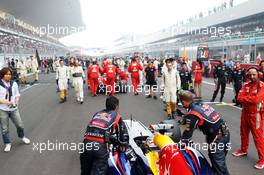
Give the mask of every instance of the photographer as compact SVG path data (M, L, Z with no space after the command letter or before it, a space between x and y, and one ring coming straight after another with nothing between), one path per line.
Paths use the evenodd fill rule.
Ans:
M0 122L3 140L5 145L5 149L3 150L8 153L11 149L11 141L9 133L9 118L10 118L16 127L18 136L25 144L29 144L30 140L24 136L24 128L23 123L21 119L18 107L20 96L17 83L11 80L11 71L9 68L5 67L0 72L0 79L1 77L0 84Z

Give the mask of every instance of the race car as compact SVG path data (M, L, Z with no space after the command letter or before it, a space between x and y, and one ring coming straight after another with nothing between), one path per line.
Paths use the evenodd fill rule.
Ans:
M151 175L168 175L166 174L175 175L212 175L213 173L209 164L203 154L191 147L185 147L181 149L178 147L178 143L181 137L180 129L178 123L174 120L166 120L158 124L152 125L148 128L139 121L134 120L124 120L129 136L129 145L131 146L128 152L122 153L116 146L110 146L110 155L108 160L109 164L109 175Z

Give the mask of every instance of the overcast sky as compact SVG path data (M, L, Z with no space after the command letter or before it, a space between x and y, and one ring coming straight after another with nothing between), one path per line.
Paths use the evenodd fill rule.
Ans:
M188 18L200 12L207 14L208 10L224 2L229 2L229 0L80 0L83 20L86 25L87 30L83 32L71 35L60 40L68 46L72 45L86 47L104 47L109 45L115 39L125 34L134 33L140 34L153 32L176 23L181 20ZM248 0L234 0L234 5L243 2Z

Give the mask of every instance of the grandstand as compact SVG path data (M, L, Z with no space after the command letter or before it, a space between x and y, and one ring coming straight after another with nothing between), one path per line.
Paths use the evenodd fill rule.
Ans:
M184 48L187 50L187 57L195 59L198 45L205 42L210 48L210 57L219 56L235 59L241 59L245 56L249 54L251 63L254 63L258 55L264 56L264 0L251 0L237 6L225 9L217 13L213 14L183 23L184 22L178 23L170 27L142 37L136 41L135 39L123 45L118 45L114 50L120 53L139 52L146 52L154 56L166 56L173 55L182 56ZM217 29L221 28L222 33ZM185 30L178 30L183 29Z
M62 0L37 2L33 0L16 1L2 0L0 10L0 62L4 62L5 58L13 58L17 59L29 57L31 55L35 54L37 49L41 57L51 57L64 55L68 52L68 48L59 42L59 38L71 34L70 32L62 33L64 32L50 32L50 26L57 27L73 27L84 27L82 20L79 1L67 0L67 4ZM22 12L20 6L26 7ZM59 12L56 8L60 6Z

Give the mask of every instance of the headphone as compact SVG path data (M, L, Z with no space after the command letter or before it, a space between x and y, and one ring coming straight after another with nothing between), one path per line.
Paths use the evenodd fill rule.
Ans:
M259 70L256 66L252 66L248 68L246 74L246 78L249 78L249 71L252 69L256 70L258 74L258 78L262 78L263 76L263 75L259 73Z

